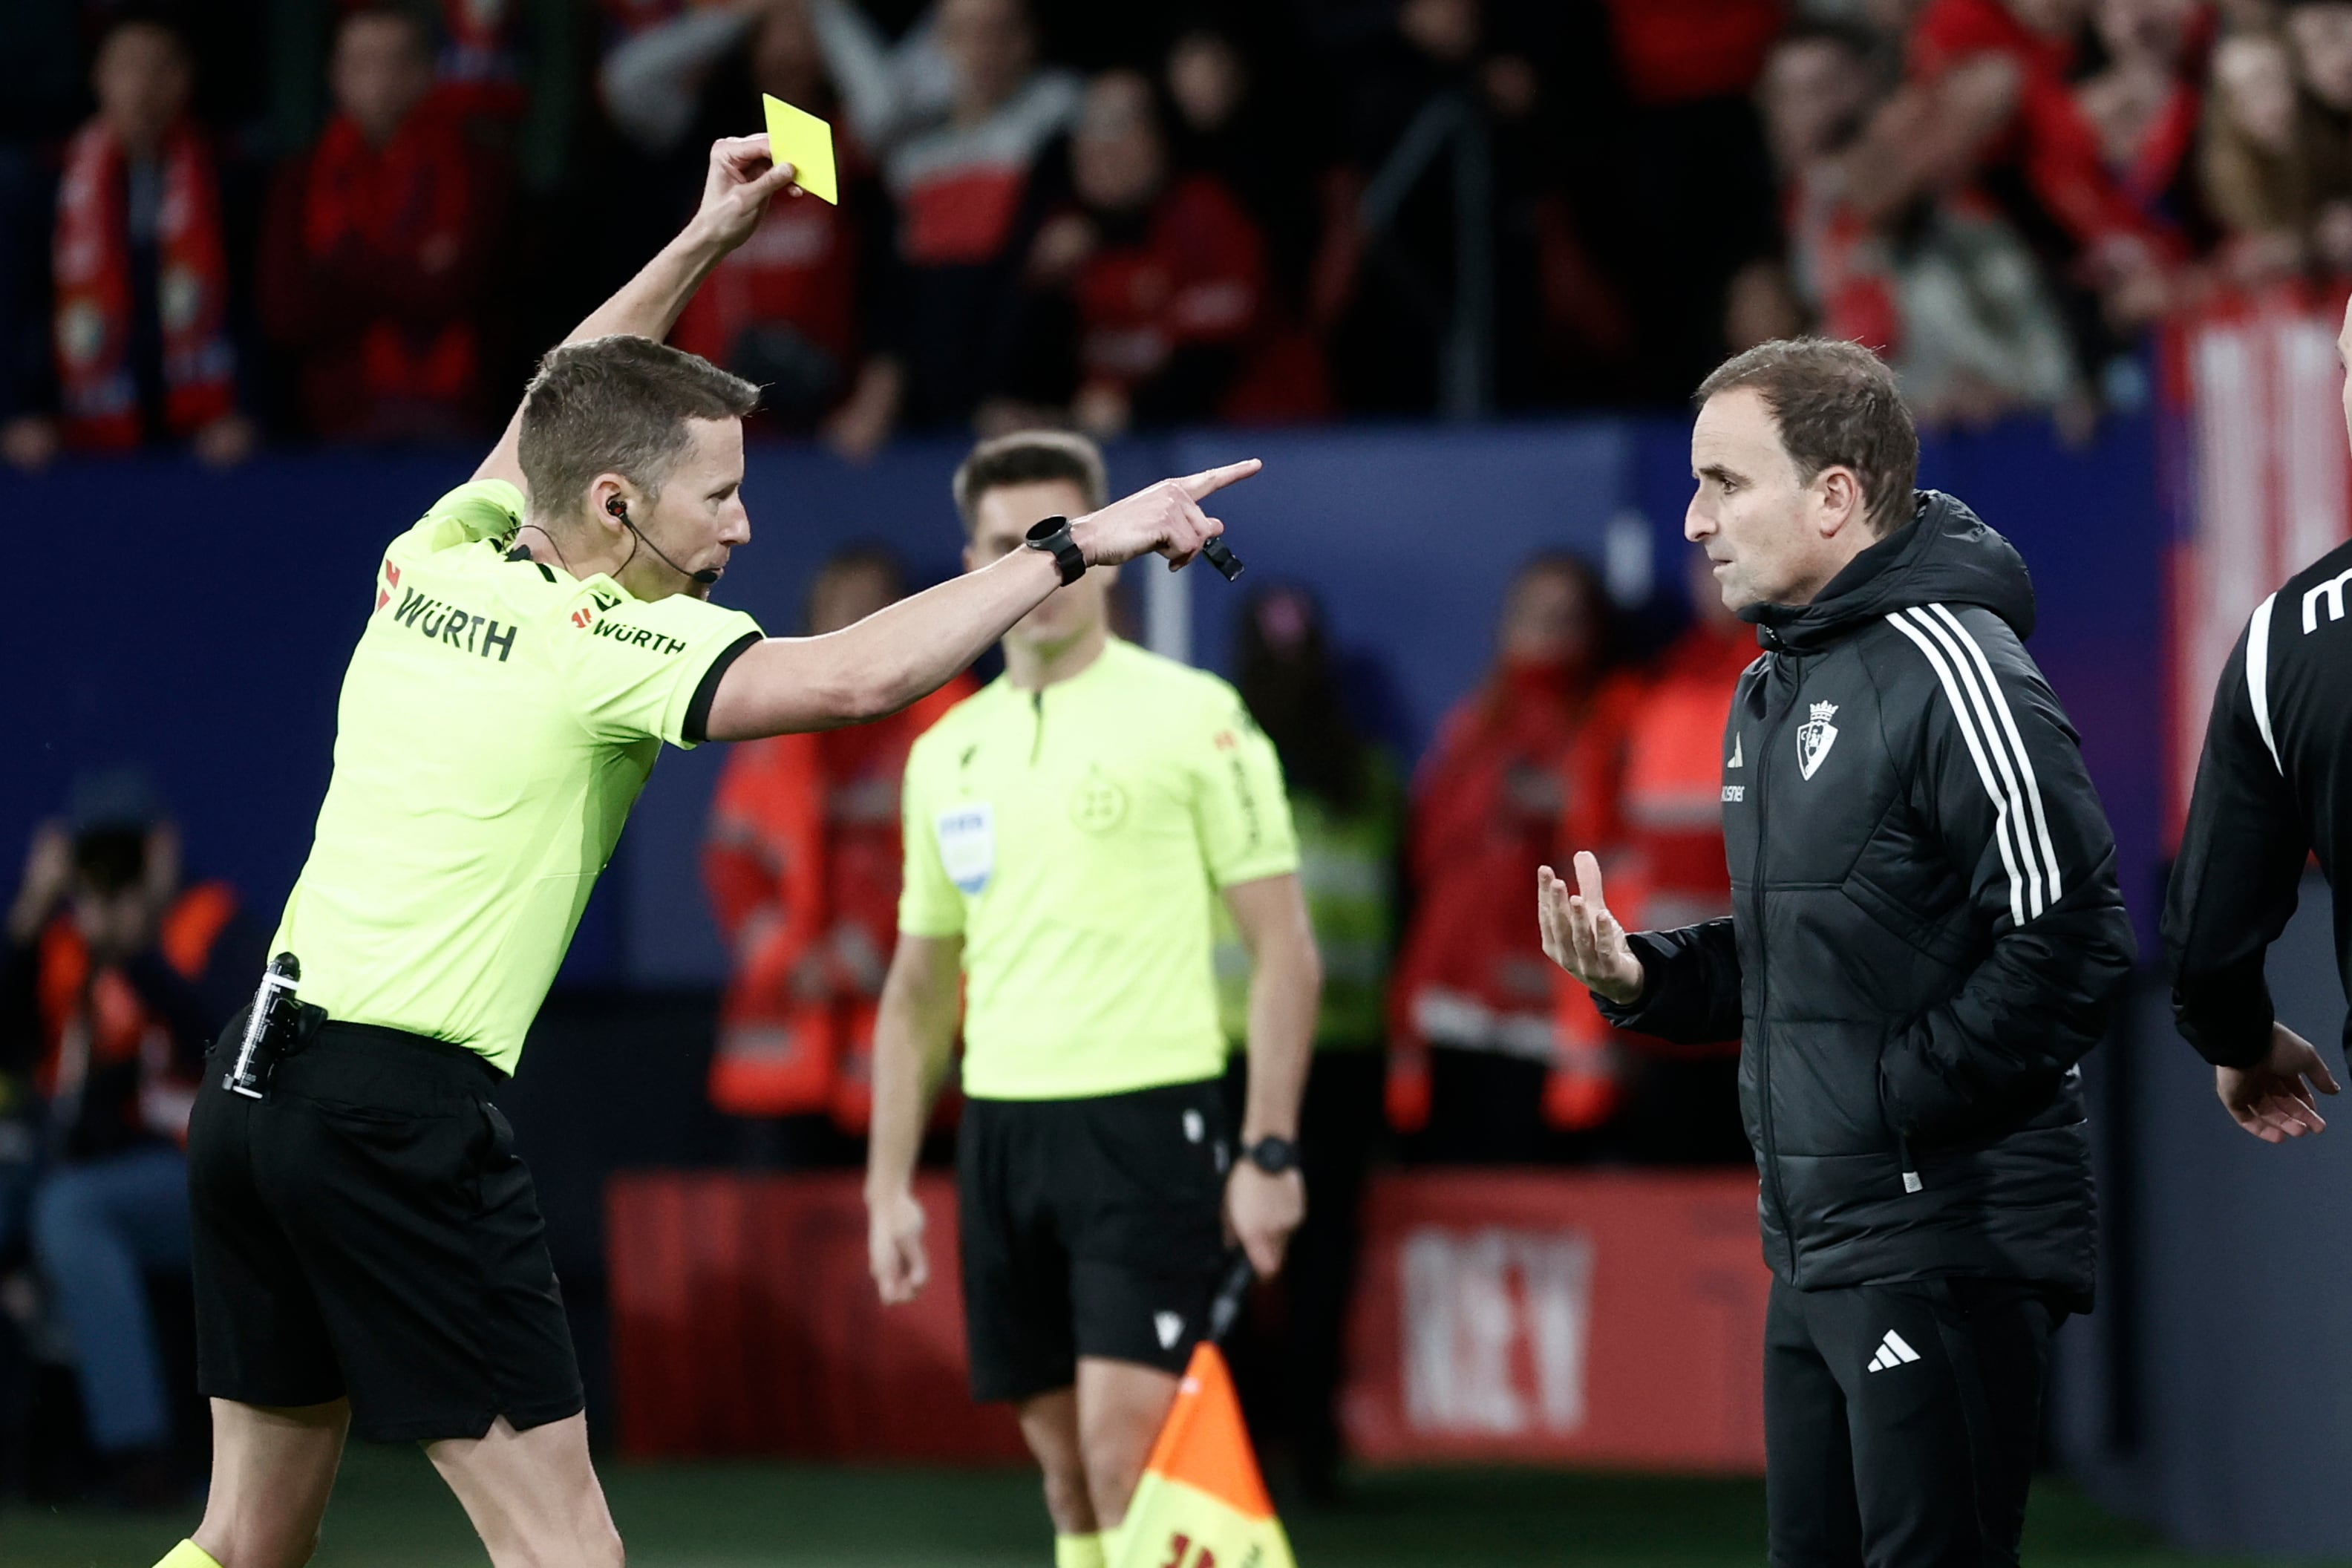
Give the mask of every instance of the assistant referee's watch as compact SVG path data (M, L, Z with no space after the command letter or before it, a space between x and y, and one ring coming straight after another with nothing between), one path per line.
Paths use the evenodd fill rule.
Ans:
M1082 552L1075 542L1070 520L1063 516L1053 516L1039 521L1027 531L1024 542L1026 548L1050 552L1055 561L1064 586L1075 583L1087 571L1087 563Z
M1298 1168L1297 1146L1292 1140L1276 1135L1266 1135L1244 1146L1242 1154L1266 1174L1278 1174Z

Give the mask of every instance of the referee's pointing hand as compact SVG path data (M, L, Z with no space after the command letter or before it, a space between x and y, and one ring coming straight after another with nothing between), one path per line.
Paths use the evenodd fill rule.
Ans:
M1259 459L1250 458L1181 478L1163 479L1073 522L1072 534L1089 565L1116 565L1151 552L1167 556L1171 571L1188 564L1206 541L1224 531L1222 521L1205 514L1200 503L1217 490L1257 473L1262 466Z

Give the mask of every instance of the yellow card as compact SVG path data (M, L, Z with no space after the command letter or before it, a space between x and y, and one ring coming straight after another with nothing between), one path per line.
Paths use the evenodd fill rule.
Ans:
M839 205L832 132L828 122L769 94L762 95L772 160L794 165L796 184L803 190L831 204Z

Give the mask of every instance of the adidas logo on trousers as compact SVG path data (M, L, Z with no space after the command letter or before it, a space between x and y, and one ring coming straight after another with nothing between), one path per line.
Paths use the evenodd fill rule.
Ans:
M1898 1333L1890 1330L1885 1336L1866 1369L1872 1373L1921 1359L1919 1355Z

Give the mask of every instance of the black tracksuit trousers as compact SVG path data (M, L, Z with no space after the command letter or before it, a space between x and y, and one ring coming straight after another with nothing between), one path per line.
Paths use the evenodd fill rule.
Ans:
M2035 1465L2052 1336L2067 1313L2043 1287L2014 1282L1946 1278L1878 1286L1800 1290L1774 1279L1766 1322L1764 1379L1769 1555L1773 1568L1993 1568L2017 1563L2029 1480Z

